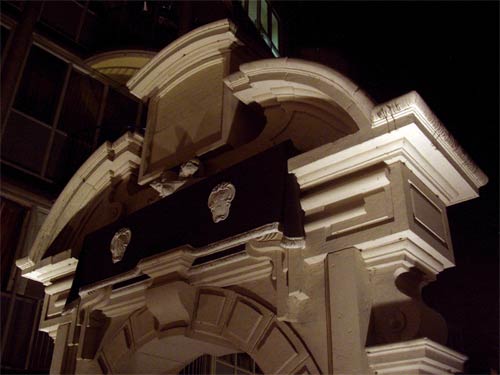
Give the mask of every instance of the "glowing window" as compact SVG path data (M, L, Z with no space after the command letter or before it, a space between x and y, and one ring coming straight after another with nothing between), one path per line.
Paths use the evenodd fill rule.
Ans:
M276 17L273 12L272 14L271 12L272 22L272 41L273 45L277 48L279 47L279 31L278 22Z
M265 33L268 33L268 6L266 1L261 1L260 4L260 21L261 25L263 28Z
M256 0L249 0L248 7L248 13L251 20L255 23L256 23L258 18L257 9L258 1Z

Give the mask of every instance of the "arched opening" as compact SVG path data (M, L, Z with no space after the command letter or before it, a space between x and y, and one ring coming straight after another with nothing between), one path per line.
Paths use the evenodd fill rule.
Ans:
M98 367L102 373L151 373L186 374L190 371L199 371L202 366L210 366L210 373L235 374L265 374L318 373L317 366L301 339L287 323L279 321L270 309L253 299L228 289L209 287L191 288L178 284L167 283L163 291L154 294L154 301L150 301L146 293L146 306L152 306L151 310L146 307L137 310L127 317L119 316L113 318L94 358L94 372ZM211 356L210 360L198 358L206 355ZM158 301L158 295L164 295L163 301ZM85 372L85 368L81 367L76 372Z
M179 373L179 375L200 375L204 374L211 375L219 374L224 375L259 375L263 373L258 364L246 353L241 352L237 353L233 353L218 357L207 355L203 355L197 358L182 369Z

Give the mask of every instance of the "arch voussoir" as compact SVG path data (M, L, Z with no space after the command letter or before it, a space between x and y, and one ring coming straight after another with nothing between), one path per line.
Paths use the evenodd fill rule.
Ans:
M112 332L108 332L95 360L104 373L119 373L126 369L126 364L135 363L133 357L141 357L154 346L159 350L169 350L170 346L184 345L187 341L193 350L192 356L200 355L199 350L213 350L215 354L223 352L246 352L255 360L266 374L274 374L319 373L318 369L313 359L300 338L285 322L279 321L273 311L254 299L228 289L212 287L197 287L190 321L183 323L176 321L158 323L157 311L152 312L146 306L132 313L118 325L111 326ZM166 357L164 366L172 368L172 360ZM185 362L179 362L177 369L182 368Z

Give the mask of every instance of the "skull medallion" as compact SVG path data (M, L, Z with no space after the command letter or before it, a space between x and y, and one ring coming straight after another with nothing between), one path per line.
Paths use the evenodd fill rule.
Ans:
M211 211L214 224L224 220L228 217L230 209L231 203L235 196L235 186L228 182L222 182L213 188L209 196L208 201L208 206Z
M115 263L121 261L125 253L127 247L130 242L131 238L131 230L128 228L122 228L116 232L111 241L110 249L112 256L112 262Z

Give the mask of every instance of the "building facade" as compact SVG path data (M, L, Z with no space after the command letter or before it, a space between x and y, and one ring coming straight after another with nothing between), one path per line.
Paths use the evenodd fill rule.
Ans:
M43 286L21 277L14 260L28 254L38 231L59 194L78 168L103 142L116 140L129 129L143 135L147 116L147 104L134 97L125 86L126 81L160 49L188 31L207 22L230 16L237 20L241 29L246 29L266 57L278 49L277 17L271 6L252 5L219 1L198 3L165 1L145 2L110 1L16 1L2 1L0 8L0 44L2 101L1 116L1 225L2 293L1 366L2 372L36 373L49 371L53 340L45 333L37 330L43 303Z
M224 19L198 28L173 41L136 72L127 84L131 94L148 106L145 134L129 131L115 141L102 144L73 175L48 214L26 257L16 261L24 277L46 286L39 328L54 338L52 373L291 373L417 374L460 372L467 357L446 347L446 322L421 300L421 288L454 262L446 211L448 206L477 197L479 189L488 179L473 163L415 91L381 104L374 103L359 87L335 70L309 61L283 58L263 59L260 49L239 37L235 23Z

